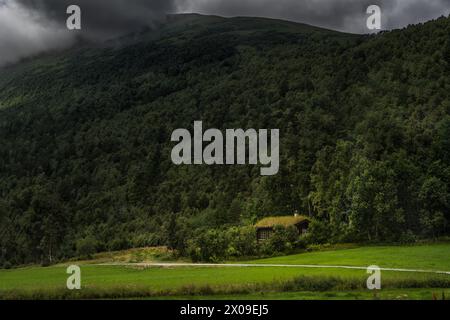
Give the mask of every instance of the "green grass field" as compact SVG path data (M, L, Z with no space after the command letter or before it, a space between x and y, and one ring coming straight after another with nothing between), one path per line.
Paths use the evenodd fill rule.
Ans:
M371 299L375 298L388 299L404 298L409 299L431 299L434 292L440 298L443 291L446 297L450 297L450 274L442 274L388 271L382 271L382 289L375 297L373 292L363 289L368 275L365 270L330 268L264 267L155 267L109 266L80 263L82 275L82 290L70 291L66 289L66 265L47 267L31 267L8 270L0 270L0 298L162 298L178 298L183 297L241 299ZM272 264L296 264L362 266L377 265L383 268L402 268L428 270L450 271L450 244L434 244L436 245L366 247L329 251L323 251L250 261L245 263Z
M341 250L313 252L309 253L258 260L257 263L280 264L303 264L336 265L361 266L377 265L383 268L429 269L434 270L450 271L450 244L434 244L432 245L400 246L389 246L363 247Z

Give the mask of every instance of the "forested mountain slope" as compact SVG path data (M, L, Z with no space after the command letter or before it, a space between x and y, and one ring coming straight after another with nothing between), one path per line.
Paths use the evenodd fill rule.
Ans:
M317 241L395 241L418 237L433 237L450 232L450 18L443 18L424 24L371 36L349 35L289 22L255 18L225 18L194 15L172 16L163 26L96 47L86 46L48 55L0 70L0 261L16 264L75 256L78 243L93 242L96 250L110 250L138 246L167 244L188 239L195 230L251 223L263 216L299 212L317 219L314 230ZM171 132L178 128L191 128L194 120L202 120L205 128L280 128L280 173L272 177L260 177L258 166L175 166L171 161Z

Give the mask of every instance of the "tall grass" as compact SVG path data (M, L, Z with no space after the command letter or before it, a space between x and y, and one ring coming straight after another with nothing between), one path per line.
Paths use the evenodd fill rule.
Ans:
M107 288L93 287L87 287L80 290L68 290L63 288L42 290L14 290L0 291L0 299L13 300L55 300L92 299L118 299L187 296L237 295L268 292L289 292L310 291L317 292L362 290L366 289L366 283L360 279L343 278L330 276L329 277L307 276L302 276L289 280L268 282L264 283L220 285L186 285L179 288L158 290L150 289L143 286L120 286ZM383 282L383 289L411 288L450 288L450 279L445 279L433 278L431 279L409 279L387 280Z

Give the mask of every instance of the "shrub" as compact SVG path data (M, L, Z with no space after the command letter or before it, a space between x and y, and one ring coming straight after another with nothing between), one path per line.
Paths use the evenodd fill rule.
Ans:
M79 239L76 243L76 251L78 256L83 259L91 259L93 254L96 252L97 243L95 239L91 236L81 239Z
M417 237L411 230L407 230L407 231L402 233L400 237L400 241L399 242L404 244L413 243L417 241Z
M233 257L252 256L256 255L258 250L257 245L256 236L256 232L254 228L250 226L251 227L233 227L226 231L226 238L228 242L227 257Z
M228 244L224 232L220 230L214 229L210 229L205 231L200 231L197 236L192 239L188 241L188 248L187 250L190 257L194 261L199 261L218 262L226 257L226 251Z
M326 243L330 241L330 237L332 233L330 224L328 223L316 220L312 220L309 226L308 235L308 241L311 243L319 244Z
M202 261L217 262L229 258L246 257L258 255L258 247L256 239L256 230L252 227L232 227L224 230L218 229L204 229L196 233L195 236L187 241L187 255L194 261Z
M264 242L260 245L260 249L263 254L268 255L272 255L282 253L288 253L297 247L300 238L298 231L295 227L291 226L286 228L280 225L274 227L273 233L269 240Z
M108 250L115 251L117 251L127 249L131 247L129 242L127 239L123 238L119 237L121 238L116 238L111 241L108 246Z

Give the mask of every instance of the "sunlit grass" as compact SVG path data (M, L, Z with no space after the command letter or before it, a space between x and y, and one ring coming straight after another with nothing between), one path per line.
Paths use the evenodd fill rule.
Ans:
M150 267L113 266L86 264L79 262L81 266L82 292L84 298L95 297L114 297L116 292L119 297L154 297L159 295L164 296L186 295L195 292L197 296L206 295L210 292L217 294L231 292L231 296L244 294L257 295L258 290L277 291L274 294L284 297L280 292L304 291L305 288L343 288L329 291L350 292L352 288L362 290L368 275L366 270L332 268L268 267ZM450 270L450 244L445 244L419 246L367 247L330 251L316 252L251 261L248 263L271 264L301 264L367 266L375 264L381 267L445 270ZM22 298L27 296L48 297L63 297L67 294L66 283L66 266L59 265L50 267L31 267L8 270L0 270L0 297L9 297L13 292L20 293ZM382 271L382 287L389 290L404 288L402 292L409 292L410 288L450 288L450 275L429 273ZM356 289L355 294L361 298L371 298L365 293L361 295ZM327 298L324 294L320 293L318 297ZM429 290L423 295L428 297ZM390 295L385 298L396 298Z

